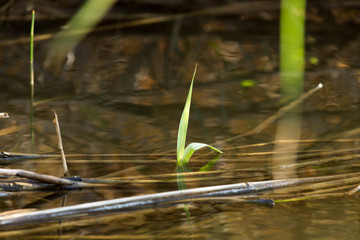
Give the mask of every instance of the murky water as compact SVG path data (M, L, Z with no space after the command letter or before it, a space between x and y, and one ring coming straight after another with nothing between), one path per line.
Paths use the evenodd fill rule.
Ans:
M235 141L229 139L252 130L279 109L278 22L274 11L253 14L244 23L235 18L201 18L200 22L185 18L178 38L172 31L174 27L173 22L96 33L82 42L73 52L74 62L68 60L55 66L46 66L46 40L35 42L36 98L34 126L35 136L35 149L37 153L58 153L56 133L52 120L52 110L56 110L59 117L64 149L67 155L70 175L86 178L102 178L133 179L114 188L98 188L67 192L63 195L50 192L21 192L0 202L1 211L28 208L44 209L95 201L176 190L175 159L177 128L195 63L199 66L195 84L188 136L188 142L206 142L224 150L224 156L219 160L210 173L188 178L188 188L273 179L270 167L276 129L276 122L269 125L260 132ZM345 197L340 195L298 201L277 203L273 206L211 200L189 203L193 236L182 204L95 217L22 227L19 231L5 231L1 236L10 238L57 239L61 231L62 239L92 238L139 239L359 239L359 200L357 196ZM311 9L308 23L305 92L322 82L325 87L303 102L302 139L313 139L317 141L300 143L299 162L309 161L305 154L318 151L323 154L333 152L337 160L298 168L299 177L330 175L358 172L357 153L359 146L358 134L359 116L358 107L359 75L357 70L360 41L355 30L358 26L354 19L342 22L334 9L328 10L333 17ZM1 97L0 111L9 113L10 119L0 119L1 149L10 152L31 152L29 123L28 44L5 42L27 35L27 29L20 29L19 22L9 22L8 26L1 29L0 84ZM62 175L61 159L49 158L15 163L6 168L19 168L58 176ZM197 170L214 156L203 150L190 164L193 171ZM37 35L53 31L58 28L38 20ZM324 160L330 156L320 155L310 160ZM353 183L344 187L343 192L357 185ZM344 156L355 156L345 162ZM281 199L285 196L268 193Z

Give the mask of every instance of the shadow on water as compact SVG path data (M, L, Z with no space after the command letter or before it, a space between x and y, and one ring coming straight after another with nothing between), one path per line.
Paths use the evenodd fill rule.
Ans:
M0 206L1 212L20 209L49 209L62 206L65 193L67 206L90 202L169 191L178 189L176 169L176 138L179 121L193 71L194 63L198 61L198 70L193 92L193 101L189 127L188 142L206 142L222 150L224 154L209 171L198 171L217 155L203 149L190 162L191 172L185 173L187 189L226 184L272 180L271 160L275 143L276 121L260 132L231 142L227 140L252 130L280 108L279 59L279 11L257 1L262 11L248 9L235 14L205 15L173 21L117 29L114 24L141 18L144 12L151 12L150 17L161 14L157 12L158 6L147 3L128 5L118 2L98 27L115 26L105 31L96 31L85 38L58 66L45 66L46 48L49 41L45 34L56 32L74 13L74 3L56 3L49 1L33 1L38 16L35 25L35 36L46 39L35 41L35 113L34 117L35 149L37 153L58 154L56 133L52 121L52 109L56 110L60 121L64 148L70 174L88 179L110 179L118 181L115 186L62 192L46 191L13 192L2 199ZM279 202L272 207L245 202L238 198L196 200L186 203L191 213L192 237L182 203L112 215L33 225L1 232L0 236L11 238L55 238L60 230L63 238L112 236L117 239L322 239L359 239L358 196L345 197L343 193L357 185L359 141L358 83L359 79L358 62L360 40L357 34L359 3L321 2L316 4L308 3L306 29L306 68L304 86L305 93L321 82L325 87L303 102L301 133L296 162L296 171L299 178L348 174L353 174L346 184L333 181L334 185L312 185L311 190L304 186L285 192L264 192L261 197L279 200L299 198L295 201ZM0 119L1 149L8 152L31 152L31 140L29 130L28 42L22 44L21 39L28 35L30 24L26 2L9 2L7 17L2 17L0 70L1 112L9 112L10 119ZM20 161L5 167L11 169L23 169L56 176L63 176L60 157ZM172 15L180 11L197 10L205 6L169 5L160 7ZM252 200L260 195L248 196ZM216 2L210 1L208 7Z

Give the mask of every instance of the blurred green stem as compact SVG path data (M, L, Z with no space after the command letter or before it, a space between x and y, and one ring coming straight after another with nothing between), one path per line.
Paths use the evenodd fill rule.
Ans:
M80 9L71 20L67 23L66 28L57 34L54 38L49 44L48 48L49 52L47 60L47 65L51 64L55 64L59 65L59 62L63 61L66 55L91 31L117 0L87 0Z
M281 7L280 32L280 66L281 88L282 96L281 103L286 104L302 95L303 89L304 67L304 58L305 52L304 48L305 30L305 18L306 0L281 0ZM273 164L274 169L273 174L274 179L296 178L296 168L284 167L293 165L296 160L299 143L288 144L282 142L275 145L274 149ZM276 135L276 140L299 140L301 136L301 104L283 115L279 120Z
M302 94L303 88L304 66L304 57L305 53L304 49L305 27L305 14L306 0L282 0L281 5L280 48L280 67L281 81L282 101L286 103L297 98Z

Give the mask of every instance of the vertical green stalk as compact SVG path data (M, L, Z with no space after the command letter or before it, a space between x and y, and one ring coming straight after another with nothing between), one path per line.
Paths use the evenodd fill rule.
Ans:
M281 79L282 101L288 102L297 98L302 94L303 88L304 66L304 60L305 52L304 48L305 26L305 14L306 0L282 0L281 4L280 43L281 43L280 50L280 69Z
M34 110L33 112L34 94L34 70L33 51L33 47L34 31L35 11L34 9L32 12L31 30L30 33L30 86L31 90L30 97L30 121L31 141L31 145L32 147L31 150L33 154L35 152L34 145L34 137L33 120Z
M305 18L306 0L281 0L280 33L280 71L282 96L281 103L286 104L293 100L301 97L303 89L305 46L304 48L305 30ZM299 144L295 143L290 145L279 141L284 140L299 140L301 136L301 105L284 114L279 120L276 135L277 144L275 146L273 160L273 179L296 178L296 168L282 168L282 166L291 166L296 161Z
M191 100L192 95L193 85L197 69L197 65L196 63L188 94L183 111L180 119L178 131L177 142L177 181L179 190L183 190L186 189L186 184L185 177L183 173L187 170L187 165L191 157L195 151L200 149L204 147L208 147L213 150L219 154L223 154L221 151L207 144L201 143L190 143L185 149L186 138L189 120ZM187 204L185 204L184 208L188 221L190 227L190 231L193 236L192 226L191 223L190 212Z

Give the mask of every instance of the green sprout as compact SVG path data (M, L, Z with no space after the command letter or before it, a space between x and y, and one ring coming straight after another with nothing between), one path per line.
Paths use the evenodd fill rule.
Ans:
M210 169L216 162L220 157L221 151L216 148L204 143L190 143L185 149L186 138L189 119L193 84L196 73L197 67L196 63L195 67L190 87L184 109L180 120L178 132L177 143L177 182L179 190L183 190L186 189L186 184L185 177L183 173L189 170L187 164L195 151L200 149L204 147L208 147L219 154L211 161L207 165L200 169L200 171L206 171ZM184 208L190 229L191 235L193 235L191 220L190 215L190 211L187 203L186 205L185 203Z
M180 121L179 125L177 141L177 162L178 166L181 166L188 163L191 157L195 151L200 149L204 147L208 147L216 152L222 155L222 151L218 150L218 149L207 144L201 143L190 143L185 149L186 138L189 119L191 101L193 85L194 80L196 73L197 68L197 64L196 63L195 67L190 87L185 105Z

